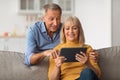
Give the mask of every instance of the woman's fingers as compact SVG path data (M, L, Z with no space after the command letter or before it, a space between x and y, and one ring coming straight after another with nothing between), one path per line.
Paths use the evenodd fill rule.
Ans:
M82 63L87 63L85 62L89 59L88 58L86 54L81 52L80 54L76 54L76 60L77 60Z
M66 60L66 58L62 56L60 56L56 58L55 61L57 67L60 67L62 63Z

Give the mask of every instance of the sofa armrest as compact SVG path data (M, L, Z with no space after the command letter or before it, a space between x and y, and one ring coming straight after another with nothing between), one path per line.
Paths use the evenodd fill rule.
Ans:
M98 50L99 54L99 63L102 73L101 80L120 80L120 46L113 46L115 47L111 47L100 49Z

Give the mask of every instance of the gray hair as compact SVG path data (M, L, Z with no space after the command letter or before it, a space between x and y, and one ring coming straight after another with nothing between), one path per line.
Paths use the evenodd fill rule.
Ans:
M48 10L56 10L60 11L60 14L62 14L62 10L60 6L58 4L52 3L47 3L49 4L45 4L43 8L44 8L44 10L45 14Z

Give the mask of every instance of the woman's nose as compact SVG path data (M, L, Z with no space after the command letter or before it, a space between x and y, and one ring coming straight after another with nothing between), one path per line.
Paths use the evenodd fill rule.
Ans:
M73 32L73 31L72 27L69 31L72 32Z

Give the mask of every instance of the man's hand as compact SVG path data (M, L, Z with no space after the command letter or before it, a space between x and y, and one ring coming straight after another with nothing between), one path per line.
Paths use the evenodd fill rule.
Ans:
M56 59L59 55L60 54L57 50L53 50L52 54L51 52L51 57L54 59Z
M53 49L49 50L46 50L43 52L44 56L47 56L45 57L50 56L52 55L54 57L55 57L57 53L56 50L51 50Z
M91 59L96 61L97 63L98 59L98 56L99 58L98 52L95 50L94 50L90 52L89 57Z

